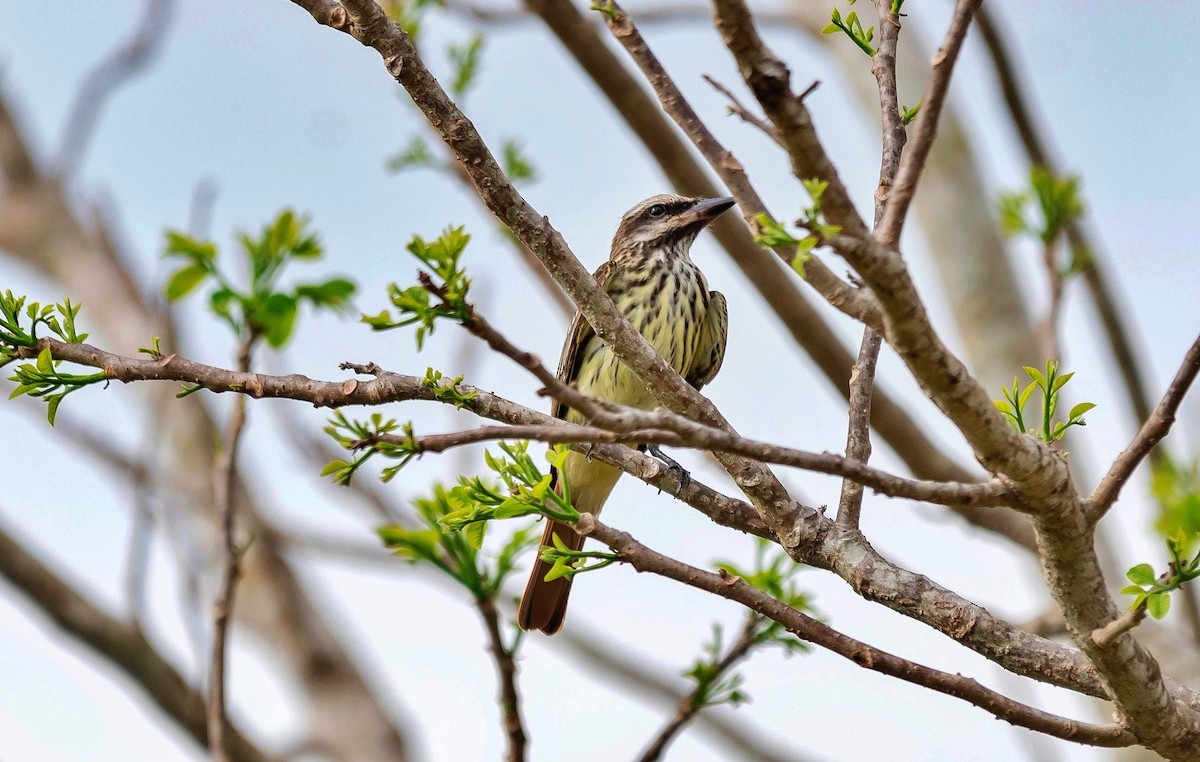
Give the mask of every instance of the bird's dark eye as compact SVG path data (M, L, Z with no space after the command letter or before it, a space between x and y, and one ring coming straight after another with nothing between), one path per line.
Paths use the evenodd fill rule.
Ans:
M662 204L655 204L649 208L648 213L650 217L655 218L663 216L666 212L666 207Z

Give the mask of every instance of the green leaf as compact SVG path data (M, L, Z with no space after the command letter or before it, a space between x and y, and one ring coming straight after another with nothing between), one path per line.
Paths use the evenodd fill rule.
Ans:
M54 426L58 408L66 394L65 392L59 394L50 396L46 398L47 404L47 418L49 425Z
M1125 595L1138 595L1144 592L1143 588L1138 585L1128 585L1120 590L1118 594Z
M1154 619L1159 620L1165 617L1170 608L1170 598L1168 594L1164 592L1149 595L1146 599L1146 610Z
M1141 585L1152 585L1156 583L1157 577L1152 566L1144 563L1133 567L1127 571L1126 575L1130 582Z
M323 307L336 310L346 307L356 291L356 286L353 282L343 278L334 278L320 284L300 285L295 289L295 295L298 300L306 299L317 307Z
M209 269L203 265L194 264L176 271L170 278L165 288L165 296L168 301L175 301L182 298L197 288L209 276Z
M1059 391L1073 376L1075 372L1070 372L1057 377L1054 381L1052 391L1055 392Z
M40 351L36 360L36 368L42 375L51 376L54 374L53 361L53 356L51 350L47 347Z
M1046 378L1040 370L1031 366L1024 366L1024 369L1027 373L1043 390L1047 390L1047 383Z
M9 397L10 400L27 393L30 389L36 388L31 384L20 384L14 388Z
M289 340L295 324L297 313L297 305L295 299L285 294L273 293L266 299L257 317L264 338L272 347L279 348Z
M167 245L163 255L167 257L180 257L189 259L198 264L214 262L216 255L216 248L213 243L206 241L199 241L185 234L175 231L167 231Z
M821 30L821 34L827 35L830 34L834 34L840 31L840 28L836 24L830 23Z
M487 521L477 521L466 525L464 532L466 538L471 547L477 550L481 549L487 527Z
M1018 401L1019 407L1023 410L1028 400L1031 396L1036 387L1034 384L1029 384L1020 394ZM1014 380L1014 389L1016 386L1016 380Z
M449 56L454 67L454 76L450 85L451 93L456 96L460 96L471 86L478 72L480 55L484 41L481 35L476 34L465 46L451 45L449 49Z
M349 468L350 464L342 460L333 460L324 467L320 473L320 476L324 477Z
M1096 403L1086 402L1081 402L1071 408L1069 415L1069 420L1074 420L1079 418L1086 413L1096 407Z

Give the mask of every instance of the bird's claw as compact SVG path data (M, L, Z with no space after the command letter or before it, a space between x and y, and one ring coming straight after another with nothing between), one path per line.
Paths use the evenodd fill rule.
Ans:
M672 458L668 456L656 445L647 445L646 450L667 467L667 472L675 475L677 482L677 486L673 493L674 497L678 498L681 493L691 482L691 474Z

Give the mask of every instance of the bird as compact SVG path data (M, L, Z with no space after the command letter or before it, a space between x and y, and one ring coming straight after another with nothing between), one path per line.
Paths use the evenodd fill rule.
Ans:
M640 202L623 215L613 238L609 258L592 275L635 329L639 331L671 367L698 390L713 379L721 367L725 353L728 324L726 299L720 292L710 291L704 274L690 257L690 247L700 232L736 203L732 198L696 198L661 193ZM641 409L651 409L659 403L636 376L613 355L580 312L576 313L566 336L558 368L558 378L586 395ZM519 607L518 624L523 630L555 634L563 625L572 582L568 576L545 581L552 565L539 557L535 562ZM620 469L590 459L586 454L572 451L567 456L562 469L574 507L581 513L599 514L621 473ZM554 547L554 535L568 548L579 551L586 540L567 524L547 518L540 545ZM556 400L551 412L554 417L576 423L586 422L579 412ZM553 484L560 495L562 478L555 471ZM652 447L652 451L676 469L677 465Z

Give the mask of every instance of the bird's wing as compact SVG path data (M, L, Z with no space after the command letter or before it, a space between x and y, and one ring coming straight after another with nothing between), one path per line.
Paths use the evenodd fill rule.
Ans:
M724 360L728 328L727 301L721 292L711 291L709 304L700 338L700 344L693 367L687 375L686 380L698 390L713 379L719 370Z
M583 355L583 350L589 339L595 336L593 329L581 312L576 311L566 337L560 358L557 374L558 378L566 384L570 384L575 381ZM602 289L607 290L614 271L611 261L607 261L594 272L593 276ZM556 401L550 413L556 418L565 419L568 406Z

